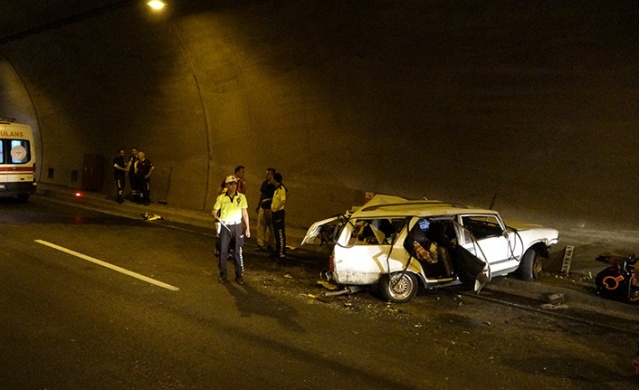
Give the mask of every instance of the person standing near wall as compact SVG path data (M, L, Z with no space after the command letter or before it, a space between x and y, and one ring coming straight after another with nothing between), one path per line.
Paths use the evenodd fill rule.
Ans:
M150 160L146 159L145 153L139 150L138 155L139 160L137 164L137 174L136 174L138 182L140 185L140 189L142 193L142 200L145 205L149 205L151 200L150 195L150 177L155 168L154 164Z
M245 177L245 168L243 165L239 165L235 167L234 174L238 182L237 192L241 193L245 195L246 195L246 181L244 177Z
M220 275L218 281L221 283L227 283L227 260L229 249L229 245L234 239L234 261L236 277L236 281L239 285L244 284L243 277L243 250L244 238L250 238L249 216L247 211L248 205L245 195L237 192L237 179L232 175L225 178L225 184L228 190L218 196L212 211L212 215L221 224L220 235L220 251L218 261L219 271Z
M125 182L125 172L127 172L125 161L125 153L124 149L119 149L117 154L113 160L114 176L116 183L117 194L116 198L118 203L121 204L124 202L123 198Z
M286 258L286 245L285 222L285 208L287 193L287 188L282 182L282 175L279 173L274 173L272 182L275 188L271 208L272 212L273 228L276 243L275 252L272 256L277 258L284 259Z
M275 187L272 182L273 177L276 172L274 168L266 168L266 177L261 186L260 190L261 194L256 211L258 213L257 224L257 250L272 252L272 247L273 233L271 204L275 189Z
M138 160L138 152L137 147L133 146L131 150L131 155L127 164L126 169L128 170L129 184L131 191L131 196L133 201L137 202L139 198L138 191L139 186L137 185L136 176L136 167Z
M245 168L242 164L235 167L233 176L237 179L237 192L239 193L246 194L246 180L244 179L245 173ZM228 189L225 182L225 178L221 183L218 191L218 195L226 192Z

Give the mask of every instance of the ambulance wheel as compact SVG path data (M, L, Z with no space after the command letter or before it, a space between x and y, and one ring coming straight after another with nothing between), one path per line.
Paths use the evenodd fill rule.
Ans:
M379 286L382 294L386 300L395 303L404 303L409 301L416 295L418 287L418 282L416 276L410 272L405 272L403 273L400 272L389 275L384 275L379 282Z
M519 267L516 272L518 277L523 280L528 281L533 281L538 279L542 271L542 257L538 255L536 251L531 248L526 251L521 260Z

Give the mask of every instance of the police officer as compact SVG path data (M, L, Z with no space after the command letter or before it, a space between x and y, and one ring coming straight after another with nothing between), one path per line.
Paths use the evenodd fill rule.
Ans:
M123 197L125 182L125 173L127 170L124 157L125 153L124 149L119 149L117 154L113 160L114 178L116 182L117 194L117 202L121 204L124 202Z
M270 257L275 257L281 259L286 259L286 245L285 222L285 211L286 197L288 189L286 187L282 182L282 175L279 173L275 173L271 181L275 188L271 206L272 212L272 218L273 230L276 244L275 251Z
M236 278L237 284L244 284L243 277L243 249L244 237L250 238L249 218L247 209L248 205L245 195L237 191L238 180L232 175L225 178L225 184L228 190L224 193L220 194L216 200L212 213L215 219L219 221L221 225L220 234L220 250L218 263L220 275L218 281L221 283L227 283L227 260L230 242L234 239L234 259Z

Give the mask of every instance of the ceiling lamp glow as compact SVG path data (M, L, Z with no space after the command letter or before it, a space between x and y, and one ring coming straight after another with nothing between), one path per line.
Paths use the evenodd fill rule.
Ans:
M152 9L156 10L160 10L164 8L165 4L163 1L159 0L152 0L147 3L148 7L149 5Z

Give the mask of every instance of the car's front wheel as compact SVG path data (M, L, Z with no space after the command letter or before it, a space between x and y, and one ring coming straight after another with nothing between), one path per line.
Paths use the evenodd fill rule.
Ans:
M518 277L523 280L528 281L533 281L538 279L542 271L542 258L535 250L531 248L526 251L521 260L519 267L516 272Z
M416 295L418 287L417 277L412 272L399 272L388 275L384 275L379 282L381 292L385 299L391 302L398 303L404 303L409 301Z

